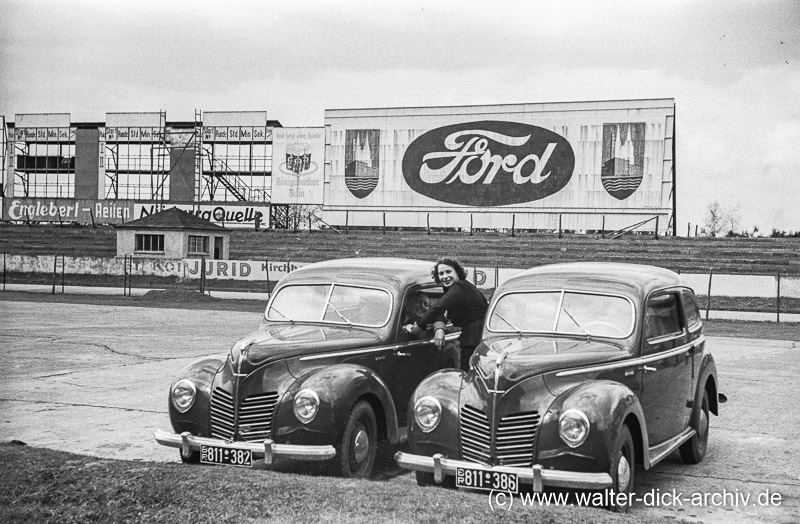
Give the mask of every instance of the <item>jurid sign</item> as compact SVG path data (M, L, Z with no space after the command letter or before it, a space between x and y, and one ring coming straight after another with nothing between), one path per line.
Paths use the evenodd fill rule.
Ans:
M410 187L418 193L436 200L449 203L476 206L498 206L539 200L556 193L566 186L572 176L575 164L575 155L567 140L556 133L540 127L521 123L500 121L480 121L450 125L431 130L417 137L408 147L404 155L402 165L403 176Z

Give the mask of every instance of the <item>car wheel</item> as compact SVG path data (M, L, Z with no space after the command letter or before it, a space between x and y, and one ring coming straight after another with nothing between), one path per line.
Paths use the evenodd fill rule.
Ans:
M336 446L338 472L341 476L349 478L367 478L371 474L377 452L377 426L375 414L370 404L365 401L360 401L353 408L348 418L341 438Z
M200 451L193 451L188 458L184 457L183 453L179 451L179 453L182 463L187 464L200 464Z
M680 446L680 453L684 462L688 464L696 464L702 461L705 455L707 447L709 432L710 413L708 393L704 388L701 402L695 404L691 420L691 426L696 432L693 437Z
M611 490L613 495L609 499L610 505L606 507L611 511L621 513L627 513L630 508L634 483L635 461L635 449L630 431L627 425L623 425L615 441L611 463L610 473L613 483Z
M419 486L434 486L448 488L455 488L455 478L451 476L445 476L441 484L435 482L433 473L416 471L416 481Z

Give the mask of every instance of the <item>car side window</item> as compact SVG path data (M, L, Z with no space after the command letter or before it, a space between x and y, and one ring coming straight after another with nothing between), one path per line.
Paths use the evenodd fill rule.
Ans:
M401 330L403 325L415 322L442 297L443 291L441 287L428 287L423 289L418 288L409 290L403 300L401 312L401 321L399 327L399 336L400 340L411 339L409 340L417 339L430 338L433 336L432 332L423 331L418 337L410 337Z
M682 332L678 304L678 299L676 293L665 293L667 294L658 295L651 297L648 301L645 316L645 336L648 342L667 337L678 335Z
M687 327L689 331L694 332L702 326L702 321L699 308L694 295L691 291L685 290L681 294Z

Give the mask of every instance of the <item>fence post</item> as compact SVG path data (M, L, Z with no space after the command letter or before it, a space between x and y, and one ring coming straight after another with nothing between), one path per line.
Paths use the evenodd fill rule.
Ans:
M656 241L659 237L658 227L659 225L659 218L660 217L656 216L655 225L655 233L654 238Z
M62 254L61 259L61 294L64 294L65 290L65 255Z
M563 215L559 214L559 223L558 234L558 238L563 238L562 229L562 216Z
M383 216L383 233L385 236L386 232L386 214L384 211Z
M429 237L431 233L430 230L430 213L427 213L426 217L427 229L427 234Z
M3 289L5 292L6 288L6 254L4 251L3 256Z
M123 296L126 296L127 288L127 260L128 256L127 255L123 255Z
M712 278L713 276L713 268L709 268L709 279L708 288L707 301L706 316L706 320L710 319L709 318L709 315L711 303Z
M470 213L470 236L473 236L473 215L474 214Z
M780 323L780 317L781 305L780 307L781 299L781 274L782 273L778 272L777 277L777 305L776 310L777 308L776 316L777 322Z
M55 292L56 285L57 267L57 262L58 258L57 255L54 255L53 275L52 286L52 293L54 296Z
M269 268L269 260L265 259L265 263L264 267L266 272L267 280L267 288L268 300L271 296L271 291L270 287L271 281L270 283Z
M687 238L690 237L691 231L691 225L689 222L687 225Z
M200 292L201 294L205 294L205 257L201 257L201 269L200 288Z
M605 235L605 229L606 231L605 222L606 217L604 213L602 216L602 223L601 236L604 240L606 238Z
M349 232L349 210L347 210L346 213L345 230L345 234L348 234Z

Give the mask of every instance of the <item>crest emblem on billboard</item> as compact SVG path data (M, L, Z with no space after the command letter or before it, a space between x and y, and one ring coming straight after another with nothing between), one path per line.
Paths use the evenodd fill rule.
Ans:
M293 143L286 145L285 158L285 162L279 168L282 173L295 176L299 176L311 174L317 171L318 165L312 161L312 145L305 143Z
M611 196L620 200L624 200L637 190L643 178L645 139L645 122L635 123L603 124L603 157L601 171L601 180L604 187Z
M364 198L370 194L378 184L379 176L380 148L380 130L376 129L368 130L346 130L345 142L345 185L356 198Z
M475 206L499 206L540 200L556 193L566 186L573 174L575 163L574 151L566 138L550 130L524 123L501 121L478 121L450 125L431 130L417 137L408 147L403 158L402 170L406 183L417 193L442 202Z

